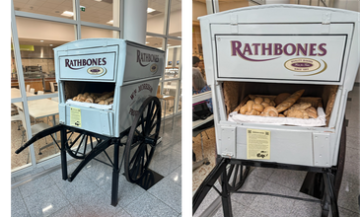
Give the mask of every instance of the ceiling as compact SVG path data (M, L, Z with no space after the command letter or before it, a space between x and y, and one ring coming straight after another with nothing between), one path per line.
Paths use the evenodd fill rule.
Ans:
M15 10L34 13L58 17L70 19L73 19L73 17L66 17L61 15L64 11L68 11L73 12L73 0L13 0ZM93 0L80 0L80 5L85 7L85 12L81 11L80 15L82 21L90 22L95 23L106 25L112 25L106 23L113 19L113 0L104 0L100 2ZM157 11L147 15L148 19L158 16L163 16L165 9L165 0L148 0L148 7L155 9ZM171 11L181 10L181 0L171 0Z

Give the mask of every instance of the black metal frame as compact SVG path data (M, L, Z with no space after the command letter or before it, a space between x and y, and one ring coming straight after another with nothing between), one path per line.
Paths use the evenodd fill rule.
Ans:
M217 164L199 187L193 197L193 214L194 214L211 188L214 188L221 197L222 201L223 211L224 216L228 217L232 217L231 193L253 194L260 195L264 195L280 197L300 200L321 203L322 205L322 217L328 217L330 206L331 208L331 213L333 217L339 217L337 202L338 193L340 188L343 171L346 145L346 125L343 123L340 142L337 167L335 166L328 168L304 166L259 161L224 158L218 155ZM250 167L260 167L282 169L287 169L301 171L307 171L309 173L321 174L324 191L322 195L322 199L317 200L270 193L260 192L238 191L245 181L247 177L248 173L243 174L243 166L245 170ZM234 181L231 186L230 179L234 165L240 165L241 169L239 183L236 185ZM215 187L215 183L218 179L220 183L222 191L221 191ZM235 168L235 178L238 171ZM229 171L227 171L227 166L230 165Z
M327 216L329 210L329 206L331 206L332 216L338 216L337 197L335 194L334 179L334 171L336 171L336 167L328 168L320 168L301 166L284 164L263 162L257 161L252 161L235 159L221 158L220 162L215 167L201 185L193 198L193 214L195 212L210 189L213 188L218 192L221 197L222 201L224 216L228 217L232 217L231 193L253 194L262 195L274 196L293 199L322 203L323 207L323 212L322 216ZM226 169L228 165L234 165L258 167L285 169L322 173L325 184L325 194L323 200L318 200L295 197L284 195L261 192L237 191L238 190L232 191L229 186L229 180L231 173L227 174ZM222 191L221 191L215 187L215 183L219 178L221 176L221 185ZM244 178L240 181L244 182Z
M35 135L14 153L18 154L36 141L46 136L50 135L56 145L60 149L61 161L62 179L72 182L81 170L93 159L105 164L113 168L112 177L111 205L116 206L118 202L118 187L119 175L122 163L125 158L126 151L125 149L119 166L119 158L120 146L130 146L134 143L138 144L139 140L140 141L153 147L152 152L154 152L157 143L161 122L161 106L158 97L148 97L143 103L139 110L139 113L146 111L145 119L150 114L152 118L157 114L156 130L152 137L149 137L150 130L146 128L146 132L142 135L134 134L137 126L144 125L144 116L140 119L135 117L132 126L121 132L119 137L111 137L85 130L61 124L48 128ZM67 153L74 158L82 160L72 173L68 177L67 164ZM101 153L104 152L110 162L110 164L95 158ZM105 150L112 145L114 145L114 149L113 162ZM60 146L52 134L59 132L60 130L61 141ZM72 148L79 139L82 136L80 143L75 152ZM91 151L86 152L88 137L90 138ZM73 133L80 133L73 142L70 139ZM139 174L138 179L146 173L147 175L147 167ZM83 143L85 137L83 154L78 151ZM147 165L151 162L152 155L146 157ZM121 139L128 135L127 143L122 143ZM153 110L157 105L157 109L154 114L152 109L146 109L149 104ZM96 138L97 144L93 147L92 137ZM135 184L135 180L127 180ZM142 163L146 159L141 157ZM125 174L128 171L125 167ZM67 135L71 133L69 137Z

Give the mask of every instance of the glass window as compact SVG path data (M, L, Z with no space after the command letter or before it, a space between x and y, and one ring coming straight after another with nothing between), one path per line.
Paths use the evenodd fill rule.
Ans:
M178 106L178 111L181 111L182 107L182 83L180 80L180 92Z
M119 38L119 31L108 30L106 29L96 28L84 26L81 26L81 37L82 39L91 38Z
M164 25L165 11L166 5L165 1L153 0L148 0L147 17L147 32L155 33L160 34L165 34L164 29Z
M19 86L18 76L18 72L15 58L13 42L12 37L11 40L11 99L20 98L21 98L20 85ZM17 109L12 106L12 113L14 108L15 109ZM16 114L17 112L14 109L14 111Z
M119 15L120 1L118 0L115 1L111 0L96 1L92 0L80 0L80 5L86 8L80 12L81 21L84 21L94 23L119 27Z
M73 0L61 0L53 1L55 0L50 1L36 0L13 0L14 5L14 9L17 11L21 11L39 14L70 19L74 19Z
M181 0L172 0L171 3L171 9L169 23L169 35L172 36L176 36L181 37L181 11L182 13L181 6Z
M169 39L168 41L167 56L166 66L165 75L165 79L167 79L180 78L181 52L181 41L179 40L173 40Z
M56 92L56 86L54 62L54 55L53 48L68 42L75 40L75 30L74 25L26 18L18 17L16 18L21 56L26 90L32 94L47 94Z
M15 154L15 151L22 146L27 139L26 135L27 131L26 131L24 115L23 116L22 110L19 110L19 107L23 107L23 102L19 102L17 103L12 104L11 117L11 170L14 171L18 170L31 165L31 159L30 152L29 148L28 148L24 150L19 154Z
M164 111L163 115L172 115L174 111L176 97L179 90L178 88L179 80L174 80L176 81L164 81L163 84L163 95L166 105L163 104L163 107L162 107Z
M247 1L241 0L233 0L229 1L219 1L219 10L220 12L229 10L237 8L245 7L249 6L249 1L245 0Z
M164 50L163 48L164 38L150 36L146 36L146 45L152 47L159 49Z

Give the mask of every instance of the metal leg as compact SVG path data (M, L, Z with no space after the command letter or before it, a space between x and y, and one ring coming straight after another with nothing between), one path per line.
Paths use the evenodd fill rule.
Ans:
M68 179L67 168L66 152L65 147L65 142L67 141L66 136L66 129L62 129L61 132L61 150L60 148L61 156L61 160L62 176L63 180L67 180Z
M334 189L334 175L330 172L332 171L328 171L323 173L324 178L325 186L326 197L328 198L331 209L332 217L338 217L339 215L338 211L337 200Z
M163 131L163 136L165 134L165 130L166 116L166 100L162 100L164 101L164 108L165 106L164 113L164 118Z
M222 192L221 197L222 201L223 211L224 216L229 217L233 217L232 210L231 199L230 192L228 188L228 178L229 178L226 171L226 167L225 170L222 174ZM229 176L231 175L230 173Z
M112 179L112 186L111 201L111 205L116 206L118 202L118 193L119 169L119 144L115 144L114 147L114 161Z
M209 140L210 139L205 129L204 131L207 136Z
M230 160L225 158L221 158L219 161L211 171L209 174L201 184L198 189L195 193L193 197L193 210L192 208L193 214L194 214L207 194L218 179L223 172L224 174L224 170L226 170L226 166L229 164Z

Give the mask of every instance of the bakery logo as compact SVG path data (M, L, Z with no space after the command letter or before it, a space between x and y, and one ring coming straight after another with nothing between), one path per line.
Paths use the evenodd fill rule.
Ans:
M137 62L143 67L147 66L151 63L155 62L159 62L159 55L152 54L148 53L143 53L139 50L137 50L137 59L136 63Z
M150 71L153 73L151 74L155 74L158 70L158 64L154 63L153 63L150 68Z
M81 69L87 66L92 66L96 65L98 66L102 65L106 65L106 58L90 58L88 59L77 59L71 60L69 59L65 59L65 67L69 67L70 69L77 70Z
M281 57L281 55L294 56L325 56L327 53L326 47L326 43L316 44L318 43L303 43L305 44L296 43L298 44L288 43L284 45L280 43L246 43L244 44L239 41L231 41L231 55L234 56L238 55L242 58L248 61L253 61L257 62L274 60ZM276 57L269 58L263 59L258 59L259 56L278 56Z
M289 70L296 72L300 72L300 74L296 74L296 76L309 76L319 74L323 72L327 69L327 64L324 60L320 60L323 62L324 67L318 72L311 74L307 74L305 73L312 72L317 70L321 67L321 63L319 61L309 58L294 58L296 59L291 59L285 62L284 66Z
M101 76L105 75L107 73L107 69L106 68L98 67L91 67L87 69L87 72L92 75L100 77Z

